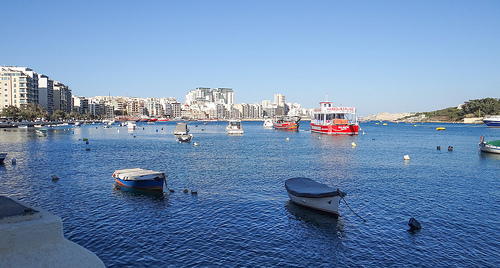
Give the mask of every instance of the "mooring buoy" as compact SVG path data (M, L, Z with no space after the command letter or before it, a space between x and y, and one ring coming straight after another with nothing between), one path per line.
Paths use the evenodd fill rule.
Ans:
M416 219L412 217L409 221L408 224L410 226L411 230L421 229L422 227L420 223Z
M448 149L448 151L453 151L453 146L449 146Z
M409 155L405 155L404 158L404 160L410 160L410 159Z
M439 146L437 146L437 150L441 150L441 147Z
M58 176L54 174L55 175L50 176L52 177L52 181L56 181L60 179L59 178Z

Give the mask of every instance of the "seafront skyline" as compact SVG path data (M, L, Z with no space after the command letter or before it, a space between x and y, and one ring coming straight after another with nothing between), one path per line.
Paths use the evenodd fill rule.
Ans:
M57 78L72 86L74 92L83 96L112 95L117 96L138 95L159 98L169 95L180 100L186 91L200 86L233 88L238 91L236 103L255 103L268 98L269 92L285 94L290 101L301 103L303 107L313 108L329 94L329 100L339 104L358 107L359 115L364 116L381 112L395 113L428 111L455 106L466 100L493 97L499 92L500 32L500 1L421 1L417 2L385 1L380 2L292 1L248 2L218 1L165 1L138 3L133 1L107 2L95 1L62 3L58 1L37 2L21 5L13 0L2 4L3 20L12 23L2 29L5 38L1 58L4 65L28 66Z

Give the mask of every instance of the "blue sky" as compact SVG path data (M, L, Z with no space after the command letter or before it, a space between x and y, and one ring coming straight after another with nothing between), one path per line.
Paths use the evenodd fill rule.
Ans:
M253 103L272 99L275 93L285 94L287 102L299 102L306 108L315 108L327 93L334 103L357 107L360 116L384 112L421 112L455 106L469 100L490 97L500 98L500 1L258 1L252 0L208 1L14 1L2 1L2 41L0 45L0 65L26 66L71 86L73 94L81 96L112 95L150 97L174 97L183 102L188 91L200 87L229 87L235 90L237 103Z

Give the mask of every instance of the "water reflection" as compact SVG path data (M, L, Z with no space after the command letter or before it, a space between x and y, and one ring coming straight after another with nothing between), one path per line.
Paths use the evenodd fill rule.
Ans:
M168 197L168 193L164 193L163 191L152 191L137 189L122 186L118 184L115 184L113 188L113 192L118 195L121 195L131 197L153 197L157 199L162 200L166 199Z
M333 214L327 213L304 207L295 204L289 200L285 202L285 207L289 214L288 213L289 218L295 220L306 223L308 225L316 227L332 233L343 232L343 221Z

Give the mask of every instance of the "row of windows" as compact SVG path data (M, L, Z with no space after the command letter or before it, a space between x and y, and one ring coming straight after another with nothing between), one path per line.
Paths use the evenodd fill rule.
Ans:
M26 78L24 77L20 77L19 80L21 82L25 82L26 80ZM0 80L10 80L10 77L1 77ZM14 78L13 81L16 82L16 78Z

